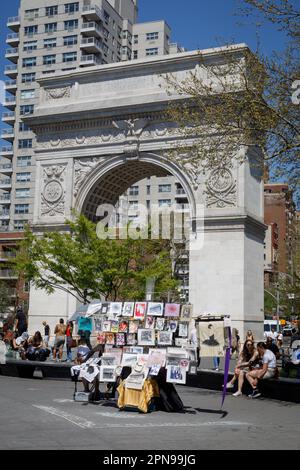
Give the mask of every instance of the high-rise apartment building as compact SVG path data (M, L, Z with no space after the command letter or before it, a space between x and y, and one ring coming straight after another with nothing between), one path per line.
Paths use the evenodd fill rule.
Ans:
M157 55L179 52L183 50L175 44L170 43L170 27L163 21L144 23L137 23L137 0L80 0L73 2L66 0L21 0L18 16L8 19L7 26L11 31L6 38L7 48L5 56L10 63L5 69L6 80L5 87L7 94L4 105L8 110L3 113L2 120L8 127L2 130L1 137L9 143L2 148L0 158L0 231L15 230L23 230L25 225L33 219L33 195L35 182L34 135L22 120L22 116L34 113L34 108L38 102L39 88L37 80L46 75L74 69Z

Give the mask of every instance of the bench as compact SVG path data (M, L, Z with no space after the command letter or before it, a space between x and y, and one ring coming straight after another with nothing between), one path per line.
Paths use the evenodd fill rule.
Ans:
M70 371L70 364L66 363L44 362L24 360L25 361L21 360L9 358L7 359L5 364L0 364L0 374L4 376L18 377L23 378L34 378L36 374L42 375L42 378L50 379L65 380L70 380L71 376Z

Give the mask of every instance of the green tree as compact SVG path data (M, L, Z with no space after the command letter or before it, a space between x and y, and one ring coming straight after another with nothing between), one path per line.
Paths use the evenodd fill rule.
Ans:
M76 217L74 221L67 221L68 230L63 232L47 232L41 236L37 236L27 229L16 260L16 267L19 272L36 287L44 290L49 294L53 293L56 289L70 293L80 301L88 301L104 297L107 300L124 300L128 299L137 300L144 299L145 293L146 279L155 277L156 281L156 290L174 290L178 282L172 278L172 270L168 241L157 240L129 239L103 239L98 237L96 231L96 225L82 215Z
M7 313L8 309L12 306L12 301L10 293L10 290L6 283L2 281L0 281L0 315L6 313Z

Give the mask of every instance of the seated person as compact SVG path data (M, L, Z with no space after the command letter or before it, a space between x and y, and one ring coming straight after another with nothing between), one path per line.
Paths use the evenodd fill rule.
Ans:
M100 396L99 368L94 364L90 364L82 374L86 376L81 376L82 381L85 393L90 393L90 388L91 384L94 387L93 398L94 401L99 400ZM79 342L79 346L77 351L77 355L75 361L76 366L72 369L78 368L78 365L81 365L85 363L95 355L99 358L103 355L104 345L98 345L91 350L89 348L85 339L83 337ZM98 368L98 372L93 379L93 375L95 371L95 367ZM87 378L89 374L91 378Z
M85 339L80 339L75 360L75 364L79 365L86 361L87 360L86 357L91 351L89 347L88 347Z
M38 330L31 339L30 337L30 339L28 343L28 348L26 353L26 357L28 360L32 360L45 361L46 359L50 354L50 350L45 347L44 344L43 339L40 332Z
M259 355L259 357L262 358L262 365L255 369L246 373L246 377L250 384L253 390L254 391L248 396L252 398L258 398L261 394L257 387L258 379L264 379L271 378L275 377L277 369L276 357L272 351L266 348L266 343L260 342L257 344L257 348Z
M17 331L15 331L12 338L11 343L10 345L12 350L15 351L19 353L21 358L24 360L26 359L26 353L28 349L28 341L29 335L27 332L23 332L21 336L18 336L18 335Z
M243 348L239 356L235 369L233 378L227 383L226 388L230 389L234 387L234 383L238 380L238 390L233 395L234 397L238 397L242 395L242 389L246 373L253 368L253 365L257 362L258 358L258 352L255 347L253 342L251 340L247 340L244 344Z
M300 348L298 348L294 350L292 354L291 360L288 361L284 363L283 368L289 377L290 375L290 371L292 370L296 370L296 378L300 378Z
M270 336L269 335L266 339L266 346L268 350L271 350L276 357L276 359L279 359L280 357L280 352L278 346L275 344Z

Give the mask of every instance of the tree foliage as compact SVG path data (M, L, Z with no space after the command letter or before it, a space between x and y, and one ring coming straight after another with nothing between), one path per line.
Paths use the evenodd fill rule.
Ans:
M162 291L162 298L166 291L175 289L177 282L172 276L172 269L169 251L169 245L167 241L157 240L130 239L118 240L97 238L96 225L81 215L73 221L66 222L69 230L62 232L48 232L40 236L27 229L16 262L17 269L37 288L44 289L48 294L52 294L56 289L70 293L80 301L89 301L103 297L107 300L140 300L145 298L145 291L146 279L155 278L157 291Z

